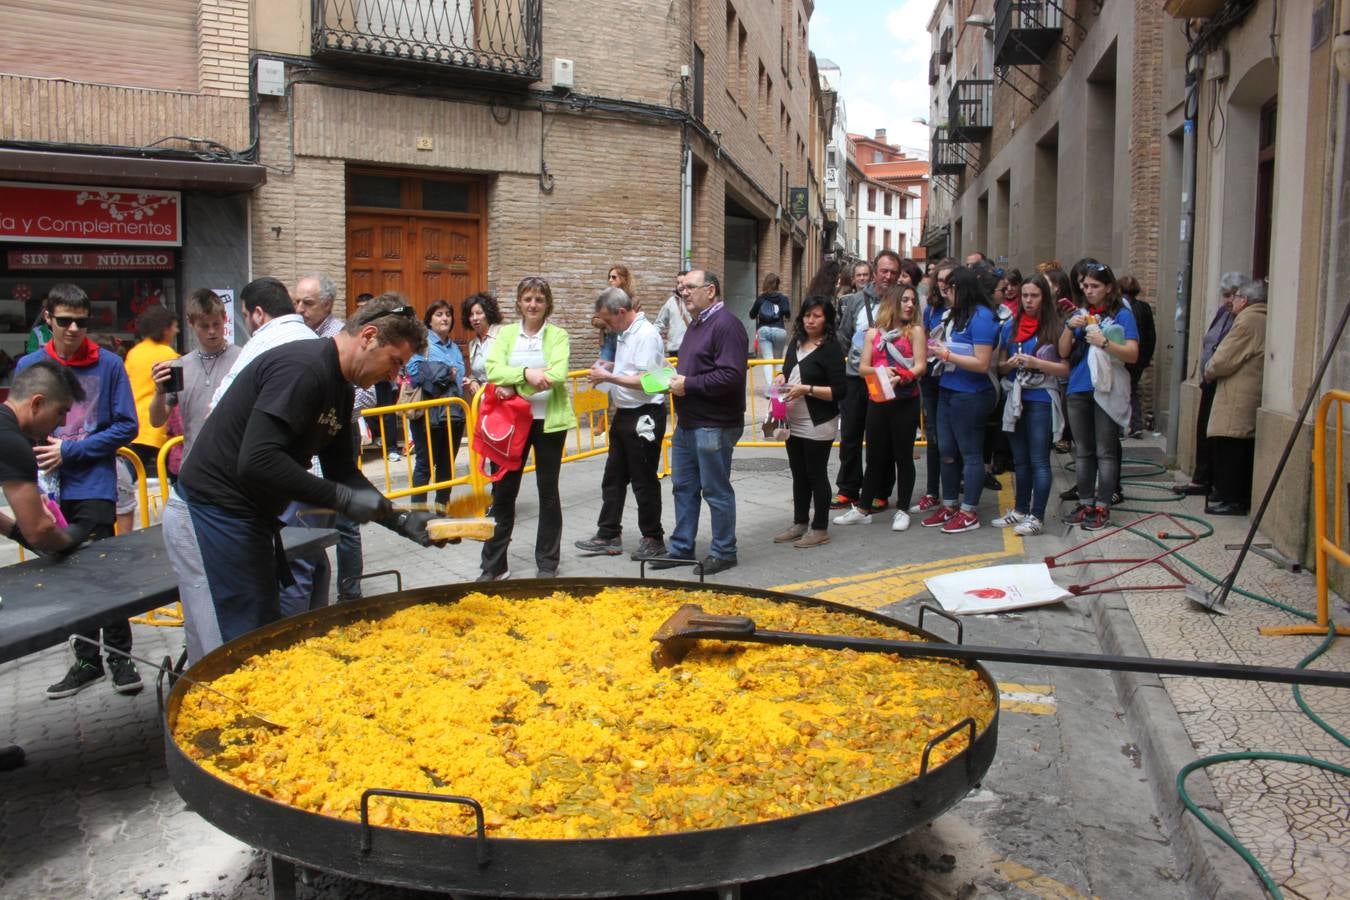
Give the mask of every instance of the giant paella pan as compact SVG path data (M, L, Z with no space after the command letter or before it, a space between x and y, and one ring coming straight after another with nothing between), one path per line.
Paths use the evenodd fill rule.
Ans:
M167 759L174 786L194 810L228 834L286 860L364 880L422 889L511 896L613 896L733 885L822 865L883 845L943 813L979 782L996 753L998 687L980 664L790 647L704 643L674 668L654 670L649 657L653 630L683 603L696 602L712 613L752 614L763 625L937 641L932 634L873 613L779 592L671 581L597 578L448 585L393 593L307 613L247 634L201 659L185 673L221 693L179 679L165 702Z

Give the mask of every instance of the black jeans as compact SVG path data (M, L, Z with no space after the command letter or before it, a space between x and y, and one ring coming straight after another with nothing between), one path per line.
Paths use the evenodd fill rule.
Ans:
M919 380L923 407L924 432L926 441L926 483L925 494L936 498L940 495L941 455L938 434L938 414L939 378L924 377Z
M424 420L420 419L409 423L416 452L412 486L417 487L453 478L453 461L457 454L463 439L464 423L462 419L450 419L430 426L430 441L428 445L428 428ZM435 502L442 507L449 499L451 491L448 486L435 490ZM411 495L414 502L425 503L427 494Z
M559 563L562 522L562 513L558 485L560 468L567 431L544 433L543 420L535 419L523 452L527 456L533 448L536 468L535 473L539 502L539 521L535 546L536 568L545 571L556 571ZM515 523L515 505L523 475L522 468L507 473L494 485L492 511L496 524L492 537L484 544L481 556L481 571L497 576L507 570L507 554Z
M115 503L108 500L88 499L84 500L62 500L59 505L62 513L70 524L83 523L90 527L90 539L95 541L114 537ZM130 653L132 646L132 632L129 620L121 619L105 622L99 627L78 633L83 637L95 641L99 641L101 629L103 642L112 649ZM75 642L74 655L78 661L102 667L99 648L82 642ZM109 659L115 658L110 654Z
M1234 503L1244 507L1250 507L1252 490L1255 438L1242 438L1211 436L1206 439L1213 451L1211 468L1214 502Z
M863 465L863 445L869 401L865 382L860 376L847 376L847 390L840 404L840 464L836 480L838 493L856 500L861 492L864 474ZM895 483L888 467L878 487L878 498L888 498Z
M823 531L828 529L831 499L828 472L828 461L832 445L831 441L815 440L789 436L786 441L786 449L792 477L793 499L793 524L807 524L811 507L814 502L814 516L810 518L810 529Z
M921 403L920 397L914 396L881 403L868 402L866 422L867 462L862 493L858 505L867 512L873 499L888 497L889 491L881 493L883 481L895 477L899 486L896 510L908 510L915 481L913 453Z
M1121 427L1096 403L1092 391L1069 394L1067 402L1067 416L1073 427L1074 449L1079 504L1109 507L1113 492L1119 487Z
M597 525L597 536L607 540L620 537L627 491L630 483L638 508L638 522L641 536L664 541L662 522L662 497L657 473L668 416L666 405L657 403L631 408L618 408L611 420L609 435L609 449L601 484L602 504ZM644 417L649 417L653 425L649 437L640 436L636 427Z
M1195 461L1191 482L1209 487L1213 482L1212 470L1213 450L1209 443L1207 431L1208 422L1217 386L1215 382L1202 382L1195 428Z

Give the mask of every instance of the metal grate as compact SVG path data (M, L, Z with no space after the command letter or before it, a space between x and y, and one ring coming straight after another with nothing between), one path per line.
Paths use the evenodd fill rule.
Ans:
M312 49L317 57L325 54L373 58L390 61L427 64L532 81L540 79L542 68L542 0L313 0L313 23Z

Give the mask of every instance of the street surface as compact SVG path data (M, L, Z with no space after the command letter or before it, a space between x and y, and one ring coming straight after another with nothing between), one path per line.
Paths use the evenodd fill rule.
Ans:
M1187 864L1173 855L1154 797L1155 780L1141 759L1139 722L1126 715L1110 673L993 664L1004 697L997 757L983 783L947 814L889 846L831 866L744 887L744 897L863 898L946 897L1185 897ZM167 779L152 677L141 695L123 698L101 683L67 700L47 700L42 693L68 666L65 649L54 649L0 667L0 721L11 723L0 739L24 744L30 761L20 770L0 774L0 897L256 898L268 895L264 859L187 811ZM970 534L949 536L915 525L903 535L890 533L888 512L869 525L831 528L832 544L801 551L769 541L789 520L790 477L781 450L740 448L736 451L733 479L738 494L740 565L722 575L723 583L794 591L876 609L913 622L924 576L972 566L1040 559L1084 538L1056 524L1041 537L1022 539L988 525ZM966 619L966 642L1047 649L1100 650L1093 609L1103 598L1087 597L1036 610ZM570 544L594 533L602 458L563 466L564 548L561 575L636 576L638 566L625 557L580 558ZM477 573L477 543L439 550L418 548L377 527L365 528L366 570L399 569L407 587L472 579ZM420 895L315 873L299 889L301 897L400 897ZM529 477L522 492L511 569L533 576L534 502ZM154 659L177 654L182 639L178 629L136 626L136 650ZM980 514L985 522L1012 500L1007 475L1002 499L987 492ZM1259 896L1254 883L1235 875L1233 896ZM629 501L627 550L636 545L636 510ZM666 525L674 523L666 481ZM1080 579L1056 569L1061 585ZM1240 873L1242 865L1235 856L1222 861ZM367 594L394 589L371 582ZM706 509L699 554L706 552ZM1068 482L1059 470L1056 493Z

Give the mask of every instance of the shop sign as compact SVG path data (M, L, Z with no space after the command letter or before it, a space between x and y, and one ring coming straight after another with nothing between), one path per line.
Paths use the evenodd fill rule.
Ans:
M138 251L7 251L7 261L9 270L28 270L173 271L176 255L171 251L142 250Z
M114 244L124 246L182 246L180 192L9 182L0 182L0 241L22 241L28 243L57 243Z
M808 194L808 189L804 187L789 189L789 211L792 218L799 219L806 217L809 211Z

